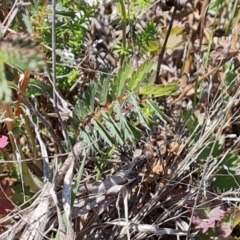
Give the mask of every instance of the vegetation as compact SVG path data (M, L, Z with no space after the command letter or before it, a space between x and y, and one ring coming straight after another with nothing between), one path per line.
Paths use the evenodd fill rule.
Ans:
M238 1L227 0L197 1L171 0L161 1L141 0L106 2L33 0L29 2L3 2L0 6L0 19L2 23L0 39L0 166L0 239L202 239L240 239L240 211L239 200L240 180L239 138L240 73L239 48L240 14Z

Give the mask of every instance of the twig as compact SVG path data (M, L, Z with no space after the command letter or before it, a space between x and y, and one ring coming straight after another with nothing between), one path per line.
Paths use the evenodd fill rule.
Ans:
M4 36L6 33L9 27L12 23L18 12L23 6L27 6L31 4L30 2L23 2L21 0L18 4L17 1L16 1L10 11L8 15L5 19L3 23L3 28L2 35ZM8 20L6 24L6 26L4 26L4 25L6 21L7 18Z

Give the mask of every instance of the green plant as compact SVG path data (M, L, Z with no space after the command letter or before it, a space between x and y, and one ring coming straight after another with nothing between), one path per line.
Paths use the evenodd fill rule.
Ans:
M135 141L135 139L139 139L141 136L142 126L146 129L150 130L151 122L157 115L163 122L167 119L162 110L157 104L154 99L158 97L168 96L174 93L177 89L177 85L173 83L167 86L158 86L153 84L149 79L154 79L152 70L156 67L154 62L147 60L134 73L132 60L129 62L125 61L117 76L112 80L108 78L104 81L104 86L101 80L97 83L90 83L82 99L77 102L74 121L80 128L80 136L89 146L93 142L95 147L99 149L96 143L100 139L110 147L122 145L127 141ZM151 109L151 111L146 112L146 108ZM91 128L87 130L86 126Z

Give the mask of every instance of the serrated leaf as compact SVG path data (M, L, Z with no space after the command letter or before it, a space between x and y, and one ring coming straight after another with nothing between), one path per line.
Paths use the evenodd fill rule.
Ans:
M118 123L124 141L130 140L131 142L134 138L133 137L133 134L130 128L129 127L127 122L124 116L121 111L121 108L118 102L114 102L113 105L113 111L115 112L116 116L116 120Z
M103 77L101 78L99 83L98 85L97 96L99 100L99 104L101 105L105 105L107 102L108 92L109 94L110 81L111 79L109 75L105 77Z
M96 150L94 149L95 147L98 151L99 150L98 147L98 146L95 139L92 139L90 136L82 126L80 129L80 132L79 139L82 139L85 144L86 142L87 147L88 145L92 153Z
M130 128L132 133L133 133L134 138L139 139L140 139L142 135L141 134L141 130L137 128L130 123L128 123L129 128Z
M96 88L96 84L92 82L91 82L88 87L86 92L85 93L84 100L86 108L88 106L89 111L88 114L90 114L94 112L95 110L94 103L95 105L95 100Z
M46 65L46 63L42 54L38 51L34 42L30 39L25 36L18 35L11 38L1 41L0 46L0 58L1 62L5 62L6 63L22 70L36 70L42 68Z
M28 34L29 32L32 36L33 33L33 30L32 23L30 19L30 17L28 11L27 11L23 14L22 15L23 21L25 24L27 28Z
M155 97L169 96L178 90L178 88L177 84L173 84L165 86L157 85L153 85L143 86L140 90L140 94L147 95L153 95Z
M142 113L142 109L140 108L138 103L135 98L135 96L131 93L128 94L130 95L129 102L134 105L133 111L137 114L139 122L140 122L140 124L147 128L149 131L150 129L148 125L148 121L147 121Z
M118 73L118 75L114 80L113 88L112 86L114 96L117 98L123 95L124 88L127 80L129 79L131 74L133 70L132 71L133 66L133 62L131 61L125 61L120 69Z
M137 92L138 92L140 86L143 81L145 76L155 67L156 67L156 63L150 60L147 60L138 68L136 72L133 73L132 77L129 81L128 88L128 90L136 93Z
M108 113L104 111L103 113L102 111L102 116L103 120L107 121L106 122L106 125L109 130L116 140L117 143L121 145L123 145L124 142L121 136L121 133L117 125L112 118Z
M156 102L148 100L145 102L147 103L149 107L151 107L154 112L160 119L162 121L165 123L167 123L168 119L168 118L156 103Z
M92 119L91 122L94 126L95 127L95 131L96 129L100 135L105 142L109 144L109 146L113 147L112 146L114 145L114 141L110 135L106 130L101 124L100 122L95 119Z
M79 121L83 121L88 114L89 111L88 110L87 106L85 106L85 104L83 100L78 100L75 107L74 116L76 116L76 117Z

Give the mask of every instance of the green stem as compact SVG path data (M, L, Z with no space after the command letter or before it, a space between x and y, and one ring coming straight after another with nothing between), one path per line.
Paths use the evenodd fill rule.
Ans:
M124 4L123 0L120 0L121 11L122 15L122 52L121 56L120 65L122 66L125 56L126 50L126 35L127 21L127 17Z
M225 32L227 37L230 33L230 30L232 30L232 28L234 25L233 23L234 17L238 12L237 8L238 8L239 1L235 1L234 4L233 8L230 14L231 14L230 20L227 26Z

